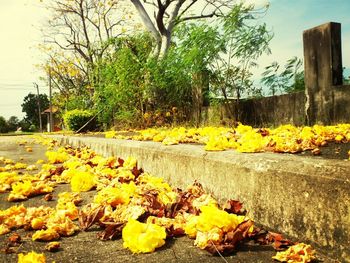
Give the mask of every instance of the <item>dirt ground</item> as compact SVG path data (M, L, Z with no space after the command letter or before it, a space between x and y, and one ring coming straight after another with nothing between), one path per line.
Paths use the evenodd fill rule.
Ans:
M17 249L17 253L25 253L32 251L45 254L48 262L82 262L86 263L93 262L145 262L150 263L155 262L159 263L164 262L240 262L244 263L273 262L271 258L275 253L271 246L263 246L252 244L245 244L238 248L236 253L224 258L217 256L213 256L207 252L195 247L192 240L186 237L167 240L166 245L159 249L155 253L138 255L132 253L128 250L123 248L123 242L121 239L113 241L101 241L95 236L100 230L95 228L85 232L81 231L72 237L60 238L61 249L54 253L45 251L45 242L33 242L31 239L32 232L25 231L21 229L16 231L22 238L23 243ZM26 152L24 147L16 145L16 141L23 139L22 137L0 137L0 156L2 156L30 164L34 163L39 159L45 159L45 147L40 145L31 145L33 152L31 153ZM22 203L27 207L44 205L49 206L55 206L58 193L64 191L70 190L68 185L60 185L55 189L53 201L46 202L41 195L23 202L11 203L6 200L8 193L0 194L0 209L5 209L13 205ZM0 253L0 262L17 262L17 254L10 254ZM81 205L88 203L94 195L94 191L90 191L82 194L83 202ZM0 236L0 249L5 247L8 238L10 234ZM324 262L332 262L325 259Z

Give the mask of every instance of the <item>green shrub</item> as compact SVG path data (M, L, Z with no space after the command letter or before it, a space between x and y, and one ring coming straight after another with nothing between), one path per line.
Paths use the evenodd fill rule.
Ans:
M93 117L93 113L89 111L85 110L81 110L75 109L76 110L67 111L64 115L63 117L66 128L73 131L77 131L81 128ZM96 129L96 122L93 120L88 124L81 130L79 131L90 131Z

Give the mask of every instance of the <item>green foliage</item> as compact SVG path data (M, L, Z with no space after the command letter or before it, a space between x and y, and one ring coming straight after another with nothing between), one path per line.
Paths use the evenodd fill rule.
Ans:
M35 130L36 129L32 130L31 131L31 126L32 126L25 118L23 119L19 122L19 126L20 126L22 131L25 132L30 132Z
M265 70L262 74L263 77L261 81L265 86L269 88L270 95L274 96L278 91L282 91L285 86L286 88L288 80L285 78L284 74L278 74L278 69L279 71L280 66L277 62L273 62L272 64L266 67L265 66Z
M191 81L191 72L184 67L180 60L173 60L173 55L171 51L165 59L158 63L154 62L149 64L149 71L150 81L148 84L148 88L150 96L149 102L151 110L165 111L173 107L177 108L182 112L188 112L192 104Z
M22 112L26 113L25 119L30 125L34 125L35 127L39 127L39 122L38 101L38 96L34 94L30 93L24 98L24 100L21 106L22 106ZM49 107L49 103L48 96L45 94L40 94L39 98L41 109L41 111L43 111ZM42 122L44 128L47 122L46 118L42 118Z
M11 116L7 122L9 131L16 131L19 126L19 119L15 116Z
M74 131L78 131L80 129L88 122L89 122L94 115L91 111L84 110L80 110L76 109L77 110L68 111L65 113L63 117L65 126L70 130ZM92 121L84 127L81 131L91 131L95 129L96 127L96 122Z
M304 77L304 73L301 69L303 64L302 60L296 57L292 57L294 58L289 59L283 69L280 73L280 66L277 62L273 62L271 65L267 66L262 74L263 77L261 81L269 90L269 94L273 96L277 93L282 93L286 92L288 93L305 90Z
M349 85L350 83L350 77L346 78L343 79L343 84L345 85Z
M210 26L205 23L193 23L189 24L184 24L175 31L175 37L177 40L177 46L172 49L171 59L175 58L181 61L183 66L191 72L196 72L206 70L208 66L214 61L212 60L219 58L219 53L225 51L225 40L220 33L218 27L214 26Z
M92 109L99 113L98 120L107 128L114 126L126 127L124 126L147 125L151 122L144 117L157 112L161 115L176 107L176 121L188 120L200 111L202 106L209 94L222 95L226 98L234 96L238 100L243 96L256 94L251 80L252 74L250 69L256 65L256 59L265 52L269 52L268 44L272 36L268 31L265 24L256 24L257 14L253 8L239 3L228 14L223 17L215 19L215 23L210 23L198 20L194 23L177 23L171 32L172 40L170 47L164 55L156 58L152 56L156 43L151 35L146 33L127 35L107 39L104 43L95 43L106 48L100 55L89 61L89 67L85 70L79 66L82 61L61 61L51 72L54 79L52 84L60 91L54 95L55 104L64 110L85 109ZM193 114L195 109L197 113Z
M115 52L101 61L98 66L99 82L97 86L94 99L98 110L100 111L99 120L107 126L113 125L131 125L141 120L147 98L147 89L146 85L148 76L146 67L147 63L147 59L152 49L152 43L149 34L141 34L131 37L119 39L115 42Z
M222 37L220 30L217 26L210 26L206 23L198 22L197 23L183 24L177 27L174 33L174 38L175 43L171 46L166 56L161 61L153 61L147 65L151 78L149 89L152 95L152 101L157 108L164 111L172 107L175 107L186 116L184 120L188 120L196 105L204 102L208 92L209 84L208 76L210 75L210 65L220 58L220 53L225 52L225 41Z
M255 96L261 92L253 85L251 69L257 65L256 60L264 53L270 54L269 43L273 36L267 29L265 24L256 23L258 18L252 6L247 6L242 4L238 4L233 8L229 14L220 19L220 38L225 44L225 50L221 52L220 57L211 63L211 92L214 96L223 97L226 105L229 98L235 98L238 104L241 97L246 97ZM227 109L231 115L235 115L232 109Z
M0 117L0 133L7 133L9 131L8 126L8 125L5 118L1 116Z

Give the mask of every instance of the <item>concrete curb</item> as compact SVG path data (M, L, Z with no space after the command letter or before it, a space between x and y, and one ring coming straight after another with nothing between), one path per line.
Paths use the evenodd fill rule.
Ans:
M152 174L162 177L173 186L184 188L197 180L211 193L221 201L228 199L237 199L243 202L251 217L257 222L267 227L284 233L298 240L311 243L332 257L345 262L350 261L350 162L341 160L327 160L314 157L304 157L287 154L259 153L251 154L244 154L233 151L217 152L206 152L201 145L183 145L165 146L160 143L118 140L101 138L64 136L55 135L49 137L76 147L84 145L89 146L98 153L107 156L112 155L124 158L128 156L134 156L139 162L139 166Z

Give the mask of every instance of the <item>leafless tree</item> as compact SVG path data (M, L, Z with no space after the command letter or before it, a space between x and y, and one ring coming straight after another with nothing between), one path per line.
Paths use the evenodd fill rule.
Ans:
M110 39L122 34L121 27L125 25L125 20L121 17L127 13L122 1L117 0L51 0L47 2L47 7L52 13L51 19L48 22L48 27L44 33L46 43L52 44L65 52L72 53L76 56L81 58L82 62L78 65L87 75L91 83L95 82L91 77L91 72L93 72L94 66L101 59L111 43Z

